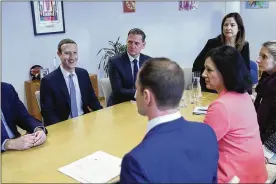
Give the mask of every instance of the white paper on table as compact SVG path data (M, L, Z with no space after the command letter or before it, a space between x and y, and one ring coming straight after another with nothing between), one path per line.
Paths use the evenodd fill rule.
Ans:
M111 180L116 177L120 174L121 166L122 159L109 154L102 151L98 151L81 159L71 163L58 169L59 171L68 176L82 183L105 183Z
M193 114L199 115L203 115L207 114L208 106L196 106L193 111Z

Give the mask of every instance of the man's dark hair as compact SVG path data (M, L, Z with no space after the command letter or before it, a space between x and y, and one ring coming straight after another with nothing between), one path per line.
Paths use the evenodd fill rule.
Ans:
M141 35L142 37L142 41L144 42L146 38L146 37L145 33L140 29L138 28L135 28L131 29L128 33L128 37L130 34L137 35Z
M216 66L216 67L222 76L225 88L229 91L234 91L238 93L245 93L252 85L250 73L247 67L246 66L243 58L238 50L231 46L219 46L221 47L214 48L209 51L206 55L205 59L207 59L209 56Z
M71 39L66 38L66 39L61 40L58 45L58 52L62 53L60 52L62 52L61 47L62 45L67 44L76 44L77 46L76 42Z
M151 90L155 97L157 105L160 110L165 110L174 108L178 107L181 98L183 94L184 86L184 75L183 71L180 67L176 62L169 60L171 59L160 57L162 58L152 58L146 61L143 65L139 72L138 81L141 87L141 93L145 89Z

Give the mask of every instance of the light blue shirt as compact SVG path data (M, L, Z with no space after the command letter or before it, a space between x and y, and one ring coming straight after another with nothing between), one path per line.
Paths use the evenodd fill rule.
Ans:
M82 107L83 106L81 93L78 81L78 78L75 72L75 71L71 74L73 74L73 82L75 86L76 92L76 99L78 112L78 116L83 115L84 113ZM60 65L61 71L65 80L69 95L70 95L69 77L70 73L63 68L62 65ZM68 118L69 120L71 117L71 113Z
M9 127L2 112L1 113L1 120L3 123L8 135L10 139L14 138L15 136ZM5 146L5 143L9 140L8 139L4 140L4 141L1 148L5 151L4 144Z
M149 121L147 127L147 133L153 128L158 125L168 122L178 119L182 116L181 115L179 111L178 110L177 112L170 114L162 116L157 117Z

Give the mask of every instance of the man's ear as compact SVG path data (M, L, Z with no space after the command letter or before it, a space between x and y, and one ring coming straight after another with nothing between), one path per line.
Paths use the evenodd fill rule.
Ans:
M144 41L143 44L143 49L144 49L146 45L146 41Z
M58 51L57 50L57 55L59 56L63 53L61 53Z
M152 94L150 90L148 89L144 89L143 94L144 99L145 103L147 106L151 103L152 99Z

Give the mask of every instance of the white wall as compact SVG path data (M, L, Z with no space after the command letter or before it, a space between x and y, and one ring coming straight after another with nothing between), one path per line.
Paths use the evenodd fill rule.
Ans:
M56 56L56 49L58 42L62 39L67 37L71 38L77 42L79 49L79 61L78 66L85 68L91 73L97 73L97 65L100 57L95 55L100 48L108 46L108 40L115 40L119 35L124 42L127 37L127 32L134 27L138 27L144 30L147 36L147 44L144 53L154 56L164 56L169 57L178 62L183 66L190 67L194 59L206 42L208 38L215 36L219 33L219 25L221 20L224 15L225 6L223 2L209 3L200 2L198 11L186 12L182 12L178 11L178 2L141 2L137 3L137 13L122 14L122 2L64 2L64 8L66 33L62 34L38 36L33 36L33 29L30 6L29 2L2 2L3 55L3 61L2 80L13 84L18 92L21 100L25 101L24 81L29 79L28 71L31 66L35 64L41 65L45 68L51 68L53 57Z
M220 31L220 27L221 21L226 12L225 2L199 2L199 10L187 12L183 11L178 11L178 2L137 2L136 13L122 13L122 2L64 2L64 9L66 32L65 34L61 34L38 36L33 36L33 27L29 2L2 2L2 80L13 84L18 92L21 100L25 101L24 81L29 79L28 71L31 66L35 64L41 65L45 68L51 68L53 59L56 54L57 43L64 38L71 38L77 42L79 49L79 61L78 66L85 68L91 73L97 73L97 67L100 57L95 55L101 47L108 47L108 40L115 40L119 35L124 42L127 37L127 32L134 27L138 27L144 30L147 36L146 40L147 44L144 53L153 56L165 56L177 61L182 67L191 67L195 58L203 47L208 39L218 35ZM276 9L275 2L270 2L270 9L260 10L250 10L244 9L243 3L241 3L241 12L246 26L247 38L250 42L251 56L255 56L261 42L271 39L275 36L275 18ZM234 3L233 7L238 8Z
M257 58L260 49L263 42L276 39L276 2L274 1L275 2L270 1L269 4L269 8L267 9L246 9L245 6L245 2L241 2L241 10L240 12L244 22L246 31L246 38L249 42L250 46L250 53L251 59L255 61Z

